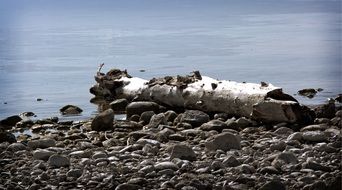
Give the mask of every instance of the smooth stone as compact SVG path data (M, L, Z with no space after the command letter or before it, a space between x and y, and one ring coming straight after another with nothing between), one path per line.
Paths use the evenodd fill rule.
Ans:
M155 164L154 167L157 171L168 169L170 169L175 170L175 171L179 169L179 167L175 164L173 162L165 161L167 162L163 162Z
M227 132L223 132L225 133L221 133L210 138L205 142L205 146L207 150L212 151L220 150L227 151L231 149L237 149L237 150L241 149L241 140L240 136L232 134L233 133Z
M142 113L140 117L139 122L143 122L144 124L148 124L150 121L153 115L155 115L155 112L151 111L146 111Z
M160 147L160 145L161 145L159 141L150 139L144 139L143 138L139 139L136 143L137 144L139 144L143 146L147 144L149 144L153 146Z
M291 129L287 127L281 127L277 129L272 133L279 135L288 135L293 133L294 131Z
M50 151L45 149L39 149L34 151L33 152L33 157L38 160L43 160L47 161L49 158L51 156L57 152Z
M193 127L197 127L203 124L204 123L209 122L210 118L208 114L204 113L203 111L195 110L186 110L181 116L180 122L183 122L191 124Z
M291 152L283 152L279 154L275 157L275 158L272 163L272 167L273 166L276 168L280 168L284 165L282 164L297 164L298 162L298 160L296 156Z
M303 164L303 167L309 169L315 170L315 171L319 170L327 172L330 172L331 170L332 169L327 166L324 166L319 163L316 162L311 160L309 160Z
M317 125L309 125L304 127L300 129L301 132L308 131L315 131L320 130L322 131L328 128L329 127L325 124L321 124Z
M184 160L195 161L196 159L196 155L194 151L188 146L183 144L182 144L173 145L173 146L171 150L171 154L170 159L177 158Z
M286 190L286 186L281 182L277 180L273 180L272 181L265 183L261 188L260 186L259 190Z
M88 158L92 155L91 151L86 151L81 150L77 151L74 151L70 153L69 154L70 157L84 158Z
M27 147L23 144L21 143L12 143L14 144L10 144L7 148L8 151L16 152L17 151L26 150Z
M172 110L169 110L163 114L165 114L165 119L169 122L173 122L177 116L178 116L176 112Z
M51 156L50 157L48 160L49 165L52 167L58 167L56 168L63 167L68 167L70 165L70 161L68 157L61 155L55 154Z
M65 105L67 106L63 106L60 110L61 114L66 115L72 115L79 114L83 112L83 110L77 106L73 105Z
M322 142L327 141L327 137L324 132L320 131L306 131L302 133L303 139L304 140L310 142Z
M43 148L55 147L56 145L56 141L53 139L39 139L37 140L32 140L28 142L28 147L32 148L31 149L41 148L45 149Z
M72 169L68 171L66 175L68 176L66 177L80 178L78 177L82 176L83 171L79 169Z
M108 155L106 153L102 152L96 152L92 157L92 159L97 160L95 159L102 158L108 158Z
M302 133L300 132L296 132L291 134L287 137L287 139L288 141L293 140L301 141L303 138Z
M227 128L227 124L225 122L218 120L212 120L208 122L201 125L200 128L200 129L204 131L208 131L215 130L220 132L221 131L226 128Z
M114 113L114 111L112 109L108 109L98 114L93 120L91 124L91 129L95 131L104 131L113 129Z
M222 161L224 162L222 162L224 166L229 167L235 167L241 165L241 162L237 160L235 156L229 155L231 156L229 156Z
M159 107L160 107L157 103L153 102L143 101L139 101L135 102L132 102L127 105L126 110L127 118L129 118L133 115L141 115L143 112L148 111L152 111L156 113L159 113Z
M133 184L125 183L119 185L114 189L117 190L140 190L141 188L141 186Z
M265 174L279 174L280 173L275 167L271 166L267 166L265 167L264 167L260 169L260 173Z
M242 117L238 119L237 118L236 123L238 128L242 129L252 125L253 124L251 120L244 117Z
M123 98L124 99L117 99L111 102L110 105L111 109L114 111L125 111L128 104L129 103L128 100Z
M275 143L270 145L270 150L274 151L276 150L281 151L285 150L286 146L287 146L285 142L283 141L277 141L279 142L275 142Z
M140 169L140 171L146 174L151 172L155 170L154 166L152 165L146 165L148 166L144 166L144 167Z
M149 123L147 127L150 128L156 128L160 125L166 125L167 123L167 121L165 117L164 113L158 113L160 114L156 114L152 116Z

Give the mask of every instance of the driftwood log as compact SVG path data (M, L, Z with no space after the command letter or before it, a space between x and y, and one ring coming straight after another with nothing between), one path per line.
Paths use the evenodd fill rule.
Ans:
M89 91L98 98L111 99L125 98L130 101L153 101L162 105L173 107L178 107L188 109L195 109L207 112L222 112L236 116L242 116L265 122L271 122L308 123L314 119L309 108L298 103L296 99L289 95L284 93L281 88L262 82L261 84L247 83L241 83L223 80L216 80L210 77L202 76L196 71L186 76L167 76L163 78L155 78L148 80L130 76L127 72L116 69L113 69L105 74L98 71L95 77L97 83Z

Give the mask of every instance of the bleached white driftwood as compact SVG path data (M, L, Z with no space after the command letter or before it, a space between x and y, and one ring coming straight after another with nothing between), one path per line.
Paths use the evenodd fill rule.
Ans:
M139 78L129 76L126 71L122 71L114 70L114 74L99 74L95 77L98 84L92 88L96 89L100 88L105 89L107 94L113 98L125 98L129 100L141 100L152 101L172 107L182 107L188 109L196 109L208 112L222 112L233 115L249 117L257 120L269 122L296 122L305 119L308 115L305 108L298 103L292 96L283 93L281 88L265 83L260 84L248 83L241 83L223 80L218 80L204 76L200 76L199 72L189 76L183 77L167 77L159 79L146 80Z

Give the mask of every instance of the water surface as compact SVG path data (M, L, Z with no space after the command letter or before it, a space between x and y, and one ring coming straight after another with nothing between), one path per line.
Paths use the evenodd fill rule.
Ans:
M253 82L265 81L282 87L286 93L294 94L301 88L324 88L313 100L296 96L304 104L319 104L341 92L341 1L285 0L280 2L273 0L246 1L192 0L177 1L153 0L115 1L103 0L97 1L63 0L59 1L41 0L34 1L2 0L0 4L0 118L27 111L33 111L39 118L59 116L58 109L67 104L77 105L84 110L83 115L69 119L81 119L96 114L96 106L89 103L91 96L89 89L95 82L93 77L100 63L105 63L104 71L114 67L128 70L131 75L146 78L168 75L187 74L194 70L200 70L202 74L220 79ZM44 101L35 101L41 97ZM142 68L147 72L139 72Z

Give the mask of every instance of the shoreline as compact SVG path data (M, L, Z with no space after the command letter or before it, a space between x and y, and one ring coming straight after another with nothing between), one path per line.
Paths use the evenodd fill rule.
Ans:
M13 138L9 129L1 133L3 141L5 133L8 142L0 143L0 160L1 168L0 189L132 189L304 189L323 187L327 189L339 189L341 185L341 120L342 112L340 107L334 107L333 113L322 105L322 110L316 110L316 114L322 114L328 118L318 117L313 124L299 125L295 123L283 123L265 124L244 117L234 118L222 113L210 114L200 111L186 111L178 113L171 110L146 111L138 115L134 114L127 120L110 120L112 128L107 129L95 128L93 124L97 117L88 119L84 121L61 121L50 119L42 119L32 122L22 122L21 125L27 125L36 135L32 137L22 134ZM107 115L100 114L100 121L106 122ZM115 113L109 112L110 117Z

